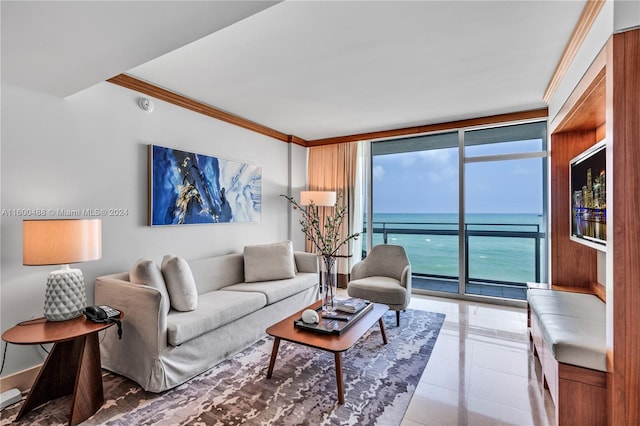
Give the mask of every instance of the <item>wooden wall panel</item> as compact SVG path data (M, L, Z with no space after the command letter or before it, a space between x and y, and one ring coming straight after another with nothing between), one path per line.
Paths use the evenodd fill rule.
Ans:
M551 232L552 284L557 285L571 287L590 288L592 282L597 282L597 254L596 250L570 240L569 169L569 161L580 153L596 143L596 129L589 131L559 133L551 135Z
M640 425L640 76L640 29L613 35L612 57L609 63L613 64L611 74L607 80L607 91L612 90L612 96L606 99L613 104L606 106L611 109L612 125L614 197L613 207L614 229L613 254L614 258L613 307L614 334L613 363L614 367L611 394L611 425Z

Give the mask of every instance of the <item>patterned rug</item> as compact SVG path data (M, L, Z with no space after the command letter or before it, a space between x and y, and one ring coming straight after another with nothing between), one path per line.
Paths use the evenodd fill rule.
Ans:
M100 410L82 425L299 425L399 425L429 358L444 320L445 314L408 310L401 315L401 327L395 326L395 313L387 313L384 318L388 344L383 346L379 328L375 324L353 348L343 354L343 367L345 391L345 404L339 406L337 399L334 356L330 353L286 342L281 343L272 378L265 378L273 342L272 337L266 337L238 354L182 385L160 394L146 392L133 382L125 378L106 372L103 377L106 403ZM54 425L67 423L68 396L45 404L29 413L19 422L13 423L21 404L16 404L2 411L0 424Z

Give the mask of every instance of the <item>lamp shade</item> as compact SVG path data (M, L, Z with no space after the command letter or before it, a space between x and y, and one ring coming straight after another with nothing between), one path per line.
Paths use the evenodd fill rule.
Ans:
M336 202L336 191L302 191L300 197L300 204L304 206L309 205L312 203L316 206L334 206Z
M62 265L101 259L102 242L101 237L101 219L56 219L52 220L23 220L23 265Z

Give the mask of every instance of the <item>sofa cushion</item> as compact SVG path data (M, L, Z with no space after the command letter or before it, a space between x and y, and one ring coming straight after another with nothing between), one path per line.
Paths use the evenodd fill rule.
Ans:
M194 338L223 326L260 309L266 305L266 299L265 294L246 292L213 291L199 296L198 305L195 310L188 312L179 312L173 311L167 316L168 343L173 346L177 346Z
M400 285L400 281L396 279L384 276L369 276L369 277L353 280L348 283L348 292L349 296L360 298L390 305L406 305L408 300L406 288Z
M244 251L244 266L245 282L253 282L288 279L294 277L296 272L292 244L291 240L279 243L260 245L255 245L245 246Z
M244 282L244 265L243 254L239 253L224 255L214 256L189 261L189 262L199 294L207 293L211 291L218 290L229 285Z
M170 312L170 297L160 267L152 260L142 258L136 261L129 272L129 281L133 283L145 285L152 287L159 291L162 297L161 307L164 313Z
M262 281L263 282L242 283L226 287L220 292L260 292L266 296L266 304L270 305L314 286L318 284L318 274L314 273L298 273L294 278L286 280Z
M178 311L191 311L197 308L198 296L194 278L188 263L184 258L171 255L167 255L163 259L161 268L170 298L170 303L172 308Z

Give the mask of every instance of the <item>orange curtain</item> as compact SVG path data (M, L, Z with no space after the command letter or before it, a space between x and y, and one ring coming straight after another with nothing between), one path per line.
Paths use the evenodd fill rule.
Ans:
M355 192L357 156L357 143L344 143L313 147L309 148L308 171L308 190L313 191L335 191L342 194L342 198L337 199L337 204L346 206L348 218L344 220L341 230L342 239L358 230L351 229L352 220L350 220L355 209L354 204L356 199ZM344 274L350 273L350 266L349 257L338 259L338 272ZM343 256L353 256L353 244L351 242L342 248L339 254ZM326 216L333 214L334 207L325 207L319 213L321 220L325 221ZM313 252L311 245L307 240L307 251Z

